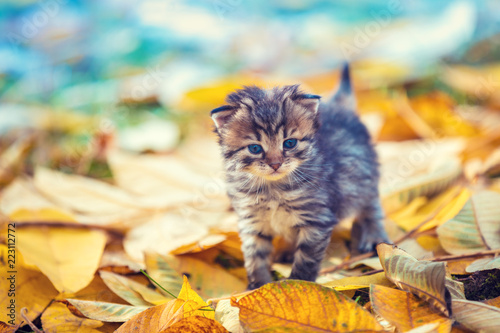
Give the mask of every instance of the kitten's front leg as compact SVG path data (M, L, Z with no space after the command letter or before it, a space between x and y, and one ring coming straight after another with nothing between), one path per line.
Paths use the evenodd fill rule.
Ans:
M247 228L240 228L240 238L242 242L242 252L243 252L248 279L248 288L249 290L258 288L263 285L272 281L272 277L270 272L271 258L271 253L273 249L272 240L272 236L263 233L247 225Z
M335 222L331 222L327 224L322 224L315 222L299 227L297 237L296 251L294 256L294 260L290 277L290 279L297 279L311 281L315 281L319 270L320 264L325 254L326 249L330 242L332 229Z

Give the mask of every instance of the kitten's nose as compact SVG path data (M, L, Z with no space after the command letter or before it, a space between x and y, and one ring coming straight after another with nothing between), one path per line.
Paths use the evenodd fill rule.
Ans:
M273 164L268 164L276 171L280 168L281 164L282 163L271 163Z

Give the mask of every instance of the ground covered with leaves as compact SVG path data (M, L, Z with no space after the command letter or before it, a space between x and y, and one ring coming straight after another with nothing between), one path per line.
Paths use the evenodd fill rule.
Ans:
M184 109L203 110L203 116L188 110L175 121L181 129L181 139L166 151L150 149L140 154L121 149L116 142L123 129L103 125L103 119L47 109L34 112L38 126L10 131L1 141L1 265L5 276L0 281L1 290L12 290L15 296L2 292L1 331L102 332L254 331L335 332L366 331L464 332L471 331L497 332L500 327L500 185L500 106L494 95L474 96L460 80L449 79L468 75L483 76L493 70L446 66L438 77L406 85L392 82L390 90L362 86L363 67L352 66L360 115L375 139L381 163L382 179L380 186L389 237L398 247L380 244L376 253L351 257L348 251L351 221L343 221L335 230L317 283L283 280L290 272L290 264L274 263L275 282L248 293L235 216L226 197L220 155L206 110L222 102L224 95L236 86L232 78L188 92ZM336 71L322 76L290 78L314 92L326 94L337 78ZM93 136L76 152L65 148L63 143L77 139L83 129ZM276 259L288 248L281 239L275 239ZM461 104L459 96L466 97L476 104ZM445 89L436 89L436 83L447 84ZM4 311L9 304L14 311Z

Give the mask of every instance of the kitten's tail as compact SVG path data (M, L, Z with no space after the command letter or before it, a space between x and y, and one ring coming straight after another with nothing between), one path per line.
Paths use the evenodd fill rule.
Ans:
M341 71L340 81L336 92L330 101L331 104L340 105L347 109L356 110L356 100L353 92L350 74L349 65L347 62L343 64Z

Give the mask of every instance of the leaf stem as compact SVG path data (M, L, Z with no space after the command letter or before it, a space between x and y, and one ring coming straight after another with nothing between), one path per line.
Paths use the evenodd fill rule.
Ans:
M150 280L160 288L171 296L175 299L177 299L177 297L167 290L156 281L142 269L139 270Z

